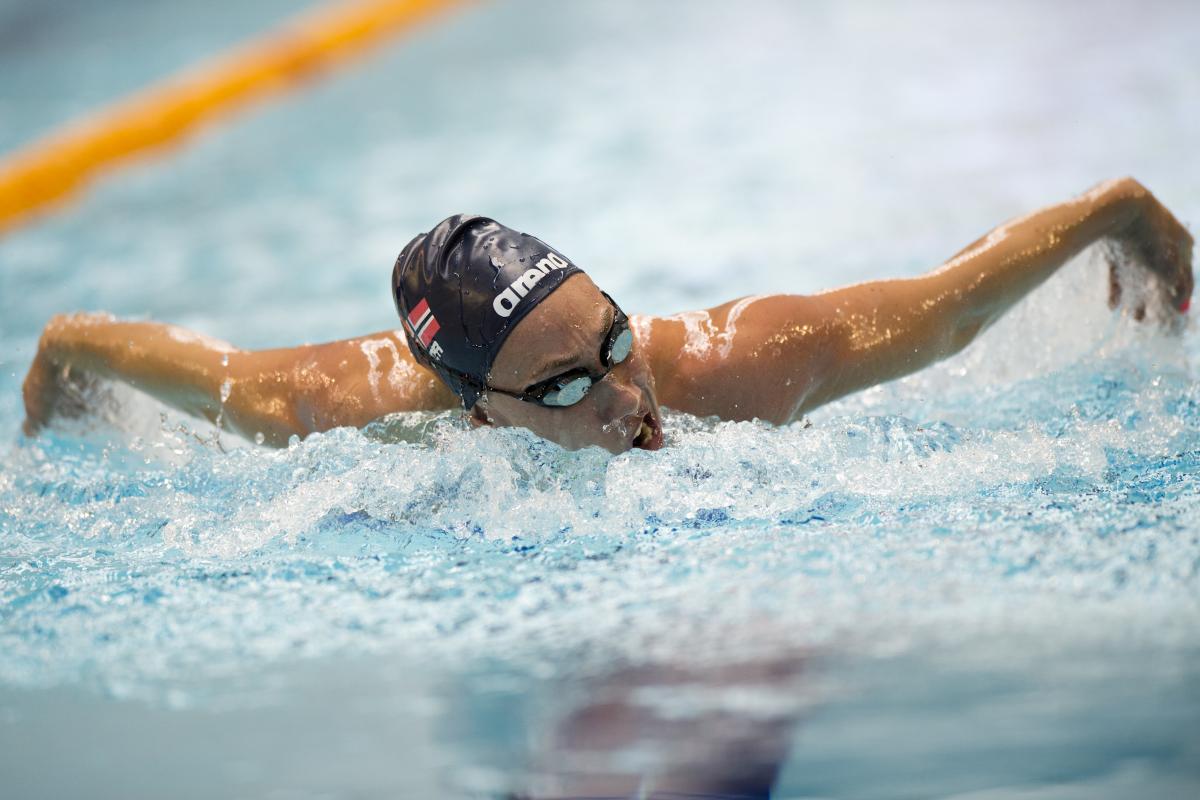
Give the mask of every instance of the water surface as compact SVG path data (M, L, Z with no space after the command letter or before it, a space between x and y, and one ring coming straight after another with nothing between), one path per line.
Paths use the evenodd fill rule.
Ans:
M667 448L657 453L569 453L520 431L469 431L455 415L412 415L265 450L116 390L96 417L22 439L19 386L44 321L59 310L92 309L177 322L252 348L348 336L395 326L387 285L393 256L413 233L458 210L490 214L558 245L632 312L674 313L753 293L809 290L930 269L997 222L1119 174L1136 174L1185 221L1200 219L1200 176L1189 153L1200 136L1200 74L1194 68L1197 13L1190 5L882 3L632 4L522 2L479 5L327 82L204 134L189 148L106 181L64 212L0 240L0 765L19 796L497 797L510 790L545 796L625 796L637 790L737 796L962 798L1185 797L1200 783L1200 486L1200 342L1193 326L1176 335L1105 309L1104 266L1088 252L964 354L932 371L841 401L790 427L667 416ZM159 25L123 67L86 85L50 78L85 65L86 50L62 46L42 94L24 94L7 145L104 92L116 93L172 64L179 34L132 2L113 7L111 26ZM201 29L187 40L221 45L233 29ZM4 49L0 62L30 64L47 56ZM15 97L16 71L0 69L0 96ZM73 30L47 21L56 41Z

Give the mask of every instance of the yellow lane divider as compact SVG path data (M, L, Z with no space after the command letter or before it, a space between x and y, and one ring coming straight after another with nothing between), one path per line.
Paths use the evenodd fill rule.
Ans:
M303 16L266 35L135 94L106 109L69 124L0 160L0 234L65 198L102 171L139 154L177 142L202 125L252 102L286 89L332 65L345 60L451 6L462 4L466 0L361 0L329 6Z

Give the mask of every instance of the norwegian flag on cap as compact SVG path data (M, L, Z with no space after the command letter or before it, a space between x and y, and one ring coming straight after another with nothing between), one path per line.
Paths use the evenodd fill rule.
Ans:
M427 302L423 297L418 304L411 310L407 318L408 325L413 334L421 343L424 348L428 350L432 339L440 329L440 325L432 313Z
M516 323L580 268L540 240L485 217L459 214L444 219L428 232L413 237L400 253L392 270L392 294L408 344L416 360L432 369L469 410L478 399L499 349Z

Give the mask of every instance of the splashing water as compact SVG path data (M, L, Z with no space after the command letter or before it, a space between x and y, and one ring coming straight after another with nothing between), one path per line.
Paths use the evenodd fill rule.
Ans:
M349 793L354 779L387 765L379 787L426 764L387 721L454 750L442 763L459 781L410 796L498 795L535 735L586 730L595 702L722 734L754 720L756 743L772 744L773 714L801 720L786 796L931 797L993 786L1085 782L1076 795L1123 797L1194 789L1200 616L1200 337L1107 311L1104 266L1082 257L958 357L918 375L850 397L785 428L667 415L664 451L568 453L519 430L470 430L457 415L409 414L267 450L118 388L99 386L97 414L20 439L20 380L48 315L82 306L163 319L252 348L364 335L396 326L385 284L390 263L409 236L454 210L490 214L562 246L632 312L676 313L759 293L809 290L926 270L1000 220L1129 169L1186 221L1197 219L1196 172L1183 157L1200 133L1189 8L1060 4L947 4L927 13L885 5L760 3L752 15L715 3L704 13L584 2L540 5L535 16L488 3L303 97L263 109L168 159L99 186L65 214L0 241L0 430L9 431L0 476L0 772L37 770L25 742L68 753L71 735L95 754L114 741L109 723L136 707L163 726L209 720L208 735L189 748L149 723L132 755L116 753L83 794L170 762L170 748L235 771L257 739L282 743L273 781L296 780L296 795ZM493 97L482 125L467 53L487 53ZM372 343L371 389L402 382L385 341ZM55 65L0 75L83 74L87 48L63 47ZM686 346L721 354L728 344L693 314ZM533 16L546 28L538 50L494 51L496 38L526 36ZM371 756L324 785L304 772L357 753ZM666 745L621 748L614 760L645 765ZM10 91L5 100L52 118L38 92ZM304 744L314 729L345 735L325 748ZM193 784L164 768L162 797ZM547 747L544 763L588 756ZM236 785L197 796L256 796ZM362 98L397 97L364 114Z
M995 630L1112 641L1149 636L1159 642L1191 643L1197 625L1196 470L1200 439L1200 396L1179 341L1121 318L1050 341L1047 350L1090 349L1091 353L1041 375L1016 327L1048 326L1059 298L1084 292L1089 271L1077 268L962 356L924 374L860 395L790 426L708 421L668 412L666 450L610 457L597 449L571 453L521 430L468 430L455 414L398 414L361 431L338 429L279 450L224 446L188 421L121 443L112 429L47 434L14 449L0 478L7 527L0 676L12 683L70 682L90 673L123 687L150 686L180 672L221 674L285 656L378 652L400 643L444 657L523 652L534 660L604 642L628 659L696 643L676 629L680 620L702 620L714 643L807 648L830 643L908 649L931 637L976 637Z

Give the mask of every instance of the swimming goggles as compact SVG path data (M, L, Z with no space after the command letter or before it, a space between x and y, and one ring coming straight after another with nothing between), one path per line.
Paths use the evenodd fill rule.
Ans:
M513 392L492 387L486 384L478 384L481 389L513 397L523 401L554 408L567 407L577 404L585 397L593 385L601 380L618 364L626 360L632 351L633 337L626 315L607 293L600 292L614 309L613 322L603 341L600 352L603 369L596 373L583 368L572 370L539 383L521 392Z

